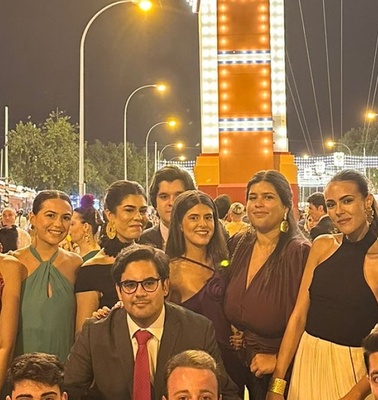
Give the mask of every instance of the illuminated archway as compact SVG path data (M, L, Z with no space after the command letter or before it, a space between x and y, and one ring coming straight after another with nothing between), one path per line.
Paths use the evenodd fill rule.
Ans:
M240 200L244 194L245 184L253 173L259 170L274 168L284 172L292 184L296 184L296 169L294 165L294 157L289 154L286 124L284 13L284 0L200 0L186 0L191 4L193 11L199 11L201 97L202 143L202 154L197 158L195 170L196 181L200 188L215 196L220 193L227 192Z

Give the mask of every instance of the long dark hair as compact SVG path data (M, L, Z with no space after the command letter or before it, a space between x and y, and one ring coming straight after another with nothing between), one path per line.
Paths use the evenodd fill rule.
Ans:
M214 220L214 233L207 247L207 255L211 260L214 267L219 266L221 262L227 258L227 248L224 236L221 230L216 207L213 200L207 194L197 190L190 190L179 195L176 199L173 206L170 225L169 234L166 247L166 252L171 258L180 257L185 253L186 248L184 235L181 229L182 220L187 211L199 204L203 204L211 208Z
M115 213L117 208L128 195L141 195L147 200L145 192L142 186L138 182L132 181L118 180L111 184L106 190L104 201L104 206L105 210L109 210L110 212ZM101 234L100 241L100 245L104 250L107 255L115 257L122 249L130 245L130 243L122 243L116 236L114 239L110 239L106 234L106 226L109 222L104 212L103 216L105 221Z
M261 182L268 182L274 187L283 205L288 208L287 219L289 230L285 233L280 231L279 239L277 245L272 253L268 258L267 262L266 275L268 276L275 267L279 258L283 255L285 246L294 238L300 238L304 239L303 235L301 234L293 214L293 194L289 183L283 174L275 170L263 170L256 173L247 183L246 196L246 201L248 202L249 193L251 186ZM255 233L251 234L255 236Z
M367 179L365 175L364 175L358 171L349 169L346 169L339 172L332 177L328 184L335 182L342 182L347 181L355 183L357 187L360 194L365 198L370 194L371 194L370 190L371 182ZM373 201L371 207L373 211L373 218L371 222L371 227L374 233L374 234L378 236L378 207L377 202L373 196Z

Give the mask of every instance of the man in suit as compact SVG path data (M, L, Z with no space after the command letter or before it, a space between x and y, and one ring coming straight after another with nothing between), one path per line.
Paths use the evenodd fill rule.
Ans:
M221 400L219 372L216 362L209 354L200 350L188 350L174 356L168 363L166 374L166 398L164 395L163 400L174 400L183 398L188 399L201 399L205 398L211 400Z
M368 373L368 378L370 383L371 391L374 397L374 399L378 400L378 323L371 333L364 339L362 344L364 352L364 357L366 366Z
M149 190L150 201L156 210L160 220L159 224L144 231L140 238L139 243L144 244L149 244L161 249L165 250L165 244L168 237L171 214L174 201L178 195L188 190L192 190L196 189L192 178L188 172L173 165L169 165L158 170L154 175Z
M208 319L176 305L165 302L169 287L169 258L160 250L150 246L132 245L119 252L112 269L112 274L118 295L124 307L112 310L106 319L99 321L89 321L83 328L76 341L66 362L65 385L71 400L77 399L86 392L94 380L100 394L95 399L116 400L161 400L164 393L164 368L168 360L176 354L189 349L201 349L211 354L220 366L222 395L224 400L238 399L237 388L225 371L215 338L213 325ZM147 371L148 379L143 379L138 375L142 369ZM148 337L142 344L138 337ZM141 362L142 354L149 359Z
M67 394L62 391L63 379L64 371L63 366L56 356L42 353L29 353L18 357L13 361L8 371L8 382L10 389L10 395L6 396L6 400L20 400L24 399L33 400L47 399L62 400L67 400Z
M335 227L332 222L327 213L327 209L325 201L324 194L320 192L316 192L308 197L307 201L309 204L308 213L312 218L315 224L315 225L310 231L310 236L313 241L317 236L324 234L330 234L335 233Z

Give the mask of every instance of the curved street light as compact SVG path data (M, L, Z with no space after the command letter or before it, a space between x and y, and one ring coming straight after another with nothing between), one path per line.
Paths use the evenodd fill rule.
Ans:
M348 150L349 154L349 156L352 156L352 152L350 148L350 147L345 144L341 142L328 141L326 144L329 148L332 148L336 146L334 145L339 145L343 146Z
M145 143L145 172L146 186L146 190L147 202L149 199L149 194L148 189L149 185L148 162L148 143L149 137L152 131L157 127L161 125L167 125L171 127L176 127L177 123L175 120L171 119L167 121L165 121L159 122L153 125L149 130L146 136Z
M84 48L86 36L88 31L92 24L96 19L99 16L104 12L114 6L125 3L134 3L138 5L142 10L146 11L151 8L151 1L147 0L120 0L113 3L109 4L101 9L90 19L85 28L81 37L80 46L80 63L79 86L79 181L78 179L79 187L79 194L80 198L84 193L85 195L84 180L84 108Z
M129 103L131 99L135 94L141 90L148 88L156 88L159 92L163 92L166 90L166 86L162 84L149 84L138 87L128 96L124 108L124 161L124 180L127 180L127 111Z
M184 144L181 142L177 142L175 143L171 143L164 146L158 153L158 164L160 164L160 163L163 158L163 153L167 148L174 147L178 149L178 150L182 150L184 148Z

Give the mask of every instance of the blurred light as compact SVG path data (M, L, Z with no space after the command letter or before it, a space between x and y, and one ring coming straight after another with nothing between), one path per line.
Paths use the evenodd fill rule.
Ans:
M167 86L164 84L158 84L156 87L156 89L160 92L165 92L167 90Z
M144 11L149 11L152 7L152 2L149 0L142 0L138 2L138 4L139 8L143 10Z

